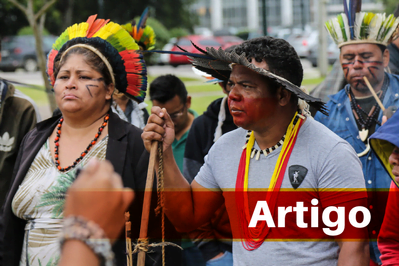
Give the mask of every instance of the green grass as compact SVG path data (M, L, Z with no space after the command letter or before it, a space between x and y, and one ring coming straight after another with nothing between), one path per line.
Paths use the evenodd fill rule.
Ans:
M199 81L199 79L187 77L179 77L183 82L198 81ZM157 76L153 76L149 75L148 77L147 75L148 80L148 84L150 84L156 77L157 79Z
M15 87L23 93L31 98L35 101L37 105L47 105L48 103L48 99L43 86L43 89L42 90L30 88L29 87L15 86Z
M320 78L304 79L302 83L303 86L316 85L320 83L324 80L324 77L318 77Z

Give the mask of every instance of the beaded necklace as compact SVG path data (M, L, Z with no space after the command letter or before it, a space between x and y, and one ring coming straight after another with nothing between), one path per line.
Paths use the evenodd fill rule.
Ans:
M84 152L82 152L80 156L75 160L73 164L67 167L62 168L60 165L59 156L59 142L61 134L61 130L62 124L64 120L63 117L61 117L57 126L56 136L54 141L55 145L55 153L54 157L55 161L55 164L57 168L60 172L64 172L68 171L76 166L87 154L90 150L96 143L106 125L108 124L109 116L107 113L104 118L104 122L102 124L99 128L94 138L87 147Z
M265 241L270 229L263 220L256 228L250 228L249 223L251 215L249 208L249 187L249 175L250 153L253 153L252 148L255 142L254 132L252 132L248 141L244 148L241 156L237 175L235 191L236 195L236 205L239 223L241 228L241 238L243 247L247 250L253 250L258 248ZM305 118L303 115L296 113L287 129L286 133L287 139L284 143L278 159L268 188L266 188L265 195L266 201L270 208L272 217L274 216L274 212L277 199L277 195L280 190L281 185L284 178L285 171L291 154L296 142L299 131L303 123Z
M282 145L283 145L286 135L284 135L277 143L277 144L269 148L267 148L263 150L257 150L256 148L252 147L251 152L251 157L250 155L251 160L256 154L256 160L259 160L260 156L260 154L264 154L266 156L276 149ZM248 130L248 132L246 136L246 143L243 147L244 150L246 148L252 132L251 130Z
M352 111L354 116L356 120L360 125L362 129L359 132L360 139L365 142L367 138L369 133L369 129L372 127L373 123L380 125L382 124L378 120L378 116L380 109L380 107L377 102L373 106L368 114L363 110L357 102L355 97L350 87L350 86L346 87L346 92L349 98ZM385 76L383 85L379 97L381 101L383 100L389 84L389 77ZM367 115L367 119L363 119L362 113Z

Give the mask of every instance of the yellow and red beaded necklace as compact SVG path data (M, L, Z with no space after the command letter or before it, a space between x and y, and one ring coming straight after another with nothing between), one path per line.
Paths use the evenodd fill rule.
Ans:
M241 237L243 246L247 250L253 250L258 248L263 243L267 236L270 229L264 221L254 228L249 228L249 223L251 216L249 211L248 188L249 162L250 163L251 154L255 141L254 133L252 132L246 146L245 145L240 160L236 182L236 206L241 228ZM266 199L273 218L273 216L278 192L281 186L289 159L296 142L297 137L305 117L301 115L297 112L291 122L287 129L285 140L279 156L270 182L269 187L266 191Z

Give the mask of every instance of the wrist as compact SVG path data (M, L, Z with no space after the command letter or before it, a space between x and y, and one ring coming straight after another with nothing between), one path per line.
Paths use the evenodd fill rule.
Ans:
M62 248L65 242L69 240L76 240L80 241L90 248L95 255L102 261L103 261L105 266L112 266L113 264L114 255L112 251L111 244L109 240L106 236L102 228L92 221L89 221L79 216L70 216L65 218L61 237L60 242Z

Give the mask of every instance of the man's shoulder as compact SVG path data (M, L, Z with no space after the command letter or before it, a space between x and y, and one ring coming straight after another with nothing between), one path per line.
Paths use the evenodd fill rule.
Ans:
M248 131L242 128L238 128L234 130L233 130L222 135L214 144L215 148L219 148L221 147L223 148L227 146L231 147L232 146L237 145L241 145L241 147L245 144L246 138L245 138Z
M318 121L310 117L310 118L307 119L307 124L306 122L307 127L305 127L301 135L305 138L307 138L311 144L315 147L319 147L323 146L325 148L329 147L332 148L336 146L337 144L342 143L344 144L348 142L345 141L327 127Z

